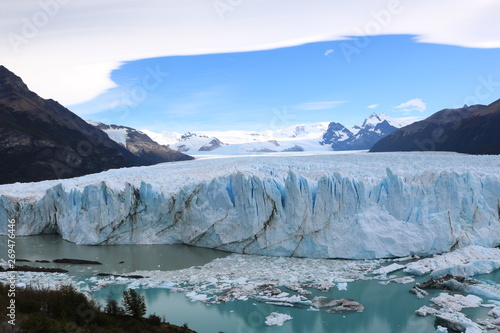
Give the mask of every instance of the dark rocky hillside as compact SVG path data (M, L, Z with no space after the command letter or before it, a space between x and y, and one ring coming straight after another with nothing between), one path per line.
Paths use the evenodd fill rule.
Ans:
M151 160L141 158L110 139L107 134L91 125L55 101L50 99L46 100L29 90L20 78L3 66L0 66L0 155L2 159L0 166L0 184L19 182L29 182L53 179L74 177L103 171L109 169L154 164ZM185 155L177 156L181 159L190 158Z
M444 109L423 120L404 127L395 131L375 144L370 151L374 152L395 151L448 151L471 154L500 154L500 100L487 106L481 105L467 106L457 109Z

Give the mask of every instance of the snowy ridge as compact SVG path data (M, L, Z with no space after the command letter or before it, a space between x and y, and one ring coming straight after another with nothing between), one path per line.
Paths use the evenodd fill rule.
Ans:
M192 154L198 152L203 147L210 144L214 140L225 143L216 148L216 154L239 154L251 152L275 152L308 151L354 150L362 150L369 149L376 140L388 134L390 130L402 127L417 121L418 117L394 118L390 117L384 113L378 114L372 113L364 122L349 129L338 123L320 122L316 123L292 125L282 129L272 129L257 131L239 131L235 130L225 131L203 131L183 134L165 131L160 133L156 133L148 130L141 130L158 143L168 145L172 148ZM339 144L349 139L359 141L347 145ZM367 134L372 139L363 139Z
M182 243L240 253L325 258L381 258L414 255L430 255L469 245L496 246L500 243L500 221L499 217L500 177L498 173L499 156L470 156L455 154L361 154L211 159L109 171L67 180L0 186L0 232L6 235L8 218L17 218L17 235L26 235L55 232L71 242L86 244L161 243Z
M382 112L382 113L378 114L373 112L362 124L356 125L351 129L350 129L353 134L357 134L357 133L361 128L370 127L374 128L378 124L384 121L388 121L389 125L399 128L409 125L419 120L419 117L413 117L393 118Z
M277 152L297 150L296 145L307 151L327 150L327 147L322 147L319 143L321 137L328 127L328 122L319 122L321 123L304 124L300 124L287 127L283 129L258 131L238 131L234 130L226 131L201 131L194 133L189 133L183 134L165 131L160 133L156 133L148 130L142 130L150 137L157 142L164 145L168 145L172 148L191 153L197 153L203 147L209 145L213 139L222 143L221 147L215 149L217 154L238 154L252 152Z

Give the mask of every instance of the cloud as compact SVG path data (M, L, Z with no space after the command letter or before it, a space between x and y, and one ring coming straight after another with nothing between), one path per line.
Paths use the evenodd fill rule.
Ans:
M406 113L415 112L413 111L422 112L426 109L426 104L420 99L419 98L415 98L403 103L399 105L394 108L394 111Z
M379 107L379 104L373 104L368 106L366 107L370 109L375 109Z
M334 49L329 49L325 51L324 55L327 56L328 56L334 52Z
M319 102L313 102L297 104L291 108L296 109L294 110L308 111L325 110L334 108L343 103L345 103L345 101L323 101Z
M402 1L390 6L384 1L362 0L354 2L345 2L326 0L296 1L281 0L269 1L263 0L243 1L171 0L167 1L149 0L90 0L82 1L50 0L3 1L0 25L0 57L2 64L22 77L29 87L45 98L53 98L67 105L86 101L115 86L110 79L110 72L124 62L153 57L253 51L286 47L321 41L346 40L351 36L382 34L412 34L420 42L486 48L500 47L500 29L491 29L498 24L496 13L500 12L500 2L489 0ZM430 10L436 15L428 15Z

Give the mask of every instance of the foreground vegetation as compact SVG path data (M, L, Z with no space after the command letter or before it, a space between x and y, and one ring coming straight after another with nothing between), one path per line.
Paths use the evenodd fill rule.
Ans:
M195 333L186 326L180 327L166 323L159 316L151 315L147 319L143 317L146 311L143 298L133 291L128 291L124 296L124 308L120 307L117 301L109 301L104 309L71 286L65 286L58 290L37 290L30 288L18 289L15 293L15 326L8 323L7 308L10 303L8 286L0 284L0 332L53 333L63 332L86 333L119 333L123 332L138 333L171 333L175 332L182 333Z

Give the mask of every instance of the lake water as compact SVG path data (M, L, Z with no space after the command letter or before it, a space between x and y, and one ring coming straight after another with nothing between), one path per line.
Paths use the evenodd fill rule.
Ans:
M310 288L311 294L306 297L323 296L334 298L351 298L363 304L365 309L363 313L331 314L319 311L311 311L306 308L292 308L265 304L251 299L244 301L234 301L221 304L207 304L200 302L193 302L182 293L173 292L167 289L136 289L140 294L145 296L148 314L154 313L177 325L187 324L199 333L238 332L271 332L275 333L288 332L321 333L331 332L354 333L363 332L402 333L435 332L434 317L419 317L414 314L417 309L424 305L430 305L429 297L420 300L408 291L415 283L382 285L376 280L348 282L347 290L332 288L327 293ZM57 236L32 236L16 238L16 258L29 259L32 263L17 263L47 267L58 267L70 270L70 274L82 280L96 273L126 274L138 270L177 270L194 266L201 266L217 258L227 257L228 253L207 249L197 248L181 245L138 245L92 246L76 245L62 240ZM126 285L112 285L90 293L103 305L108 298L120 299ZM104 265L66 265L33 263L37 260L51 260L59 258L69 258L101 261ZM272 311L291 315L293 319L282 326L268 326L263 322ZM476 308L463 311L473 319L486 318L487 308ZM500 283L500 270L490 274L475 278ZM0 257L6 258L6 236L0 236ZM429 277L419 277L416 282L426 281ZM437 296L440 291L431 291L431 296ZM397 276L405 276L400 272Z
M21 259L27 259L31 261L27 263L19 262L19 265L26 264L31 266L50 267L57 267L69 270L72 274L83 275L98 273L124 274L137 270L175 270L195 266L201 266L217 258L226 257L229 253L208 249L204 249L183 245L126 245L98 246L78 245L62 240L60 236L54 235L35 235L37 236L16 237L16 258ZM51 263L36 263L35 260L53 260L62 258L81 259L101 262L103 265L88 266L55 264ZM7 243L6 236L0 236L3 244ZM0 249L4 254L6 250Z

